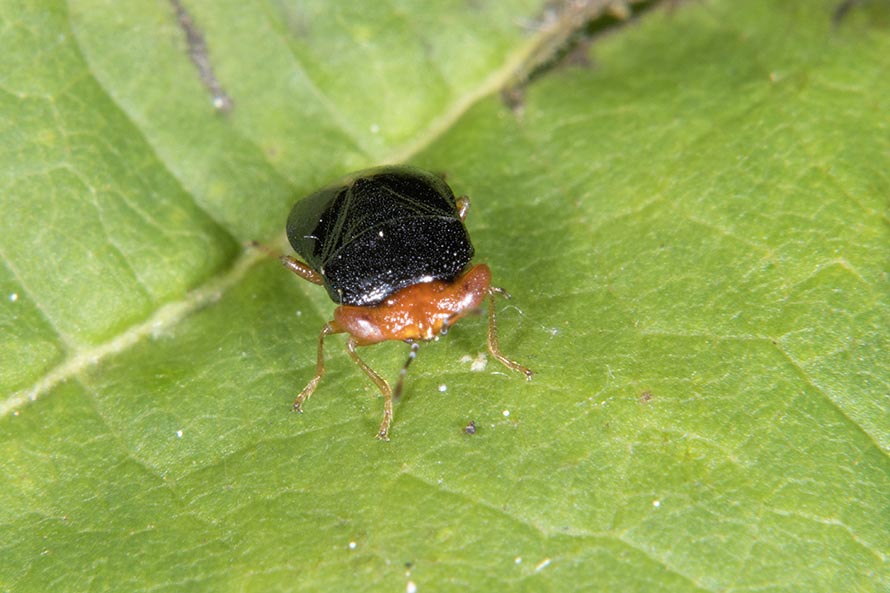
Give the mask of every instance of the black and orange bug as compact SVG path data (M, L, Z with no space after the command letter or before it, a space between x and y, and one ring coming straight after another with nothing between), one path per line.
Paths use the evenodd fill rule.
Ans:
M327 335L348 333L347 350L353 361L376 385L384 397L384 415L376 436L387 441L392 420L393 388L357 355L356 347L397 339L411 344L411 353L400 374L394 395L399 395L408 366L416 355L419 342L435 340L460 318L480 309L485 299L489 299L488 350L499 362L531 379L531 370L505 357L499 349L494 308L494 295L509 296L503 290L492 286L490 268L484 264L470 265L474 252L464 221L470 204L467 197L455 198L453 191L440 176L414 167L401 165L380 167L357 172L298 201L291 210L286 229L289 242L304 262L290 256L281 256L282 265L299 276L324 287L337 305L333 319L325 324L318 339L316 374L295 399L293 409L300 412L325 373L323 347Z

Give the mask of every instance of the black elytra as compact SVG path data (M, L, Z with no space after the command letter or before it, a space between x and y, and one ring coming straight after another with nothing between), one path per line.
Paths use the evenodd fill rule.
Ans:
M475 253L467 231L460 217L453 190L439 176L415 167L399 165L380 167L357 172L333 185L315 192L294 204L288 218L286 230L289 242L306 263L324 278L324 285L333 301L342 305L373 306L404 287L434 280L452 281L467 268Z

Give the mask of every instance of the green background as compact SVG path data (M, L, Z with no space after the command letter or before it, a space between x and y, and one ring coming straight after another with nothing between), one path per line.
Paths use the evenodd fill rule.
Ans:
M519 109L507 108L497 92L549 33L546 13L532 1L415 2L185 2L206 41L216 76L235 104L229 113L216 112L193 64L171 3L2 0L0 4L0 541L0 589L12 591L570 591L889 591L890 539L890 2L863 2L834 25L835 0L669 2L593 43L586 67L557 68L532 82ZM538 372L530 384L485 358L485 318L468 317L439 342L422 347L397 406L390 444L372 439L383 409L374 387L347 359L340 336L329 340L328 374L301 416L288 411L294 396L312 375L316 335L334 309L324 292L242 245L255 238L282 248L285 216L295 199L355 168L406 160L446 174L454 190L473 198L468 224L478 256L515 298L498 304L502 349ZM393 379L407 352L404 344L384 344L362 352L371 366Z

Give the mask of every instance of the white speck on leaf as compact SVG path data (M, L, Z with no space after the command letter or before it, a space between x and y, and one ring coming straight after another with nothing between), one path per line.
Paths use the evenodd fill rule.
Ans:
M541 571L545 568L550 565L551 561L550 557L545 559L538 563L535 567L535 573L537 573Z

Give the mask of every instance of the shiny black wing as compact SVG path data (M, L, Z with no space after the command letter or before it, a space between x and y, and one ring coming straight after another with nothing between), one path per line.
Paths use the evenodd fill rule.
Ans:
M296 252L324 277L329 294L335 302L356 305L373 305L405 286L436 279L449 281L463 271L472 259L473 249L465 228L458 215L454 194L445 182L434 174L413 167L397 166L380 168L357 173L340 185L320 190L295 205L288 220L287 236Z

